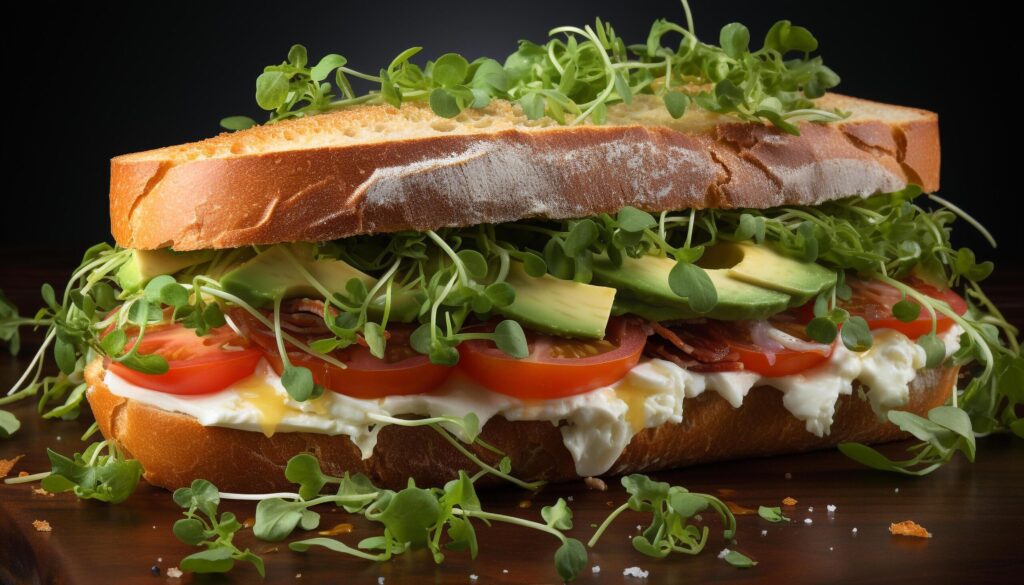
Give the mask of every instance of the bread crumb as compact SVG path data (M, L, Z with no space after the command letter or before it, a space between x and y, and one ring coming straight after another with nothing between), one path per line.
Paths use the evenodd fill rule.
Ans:
M474 574L470 574L469 577L471 581L476 581L479 579L478 575Z
M829 503L826 507L827 512L831 514L835 512L837 510L837 506L830 504Z
M55 494L46 490L43 488L33 488L33 493L37 495L44 496L53 497Z
M911 520L907 520L902 522L890 524L889 530L892 535L898 535L922 538L932 538L932 534L929 532L922 526Z
M766 529L762 529L761 534L762 537L767 536L768 531Z
M518 507L521 509L527 509L531 507L532 503L529 499L525 499L518 502Z
M602 492L607 490L607 485L602 479L594 477L586 477L584 480L585 485L591 490L602 491Z
M0 459L0 479L5 478L17 463L25 455L20 454L11 459Z
M381 577L378 577L377 581L378 585L384 585L385 581L385 577Z
M571 495L570 495L566 497L567 502L572 502L574 501L574 497Z
M508 569L502 569L502 573L504 574L508 574L509 573Z
M813 520L810 518L805 518L804 521L805 525L809 525L813 524Z
M248 517L242 521L242 526L247 529L252 527L255 523L255 518L253 517Z
M52 528L49 522L45 520L33 520L32 523L36 531L43 532L52 532Z
M832 551L834 551L834 547L832 546L830 546L829 549L830 553Z
M782 500L782 504L788 507L795 506L798 502L799 501L791 497L787 497Z
M183 572L176 567L171 567L166 570L167 577L174 579L178 579L183 576Z
M297 577L297 579L302 577L302 574L301 573L297 573L295 576L296 579Z
M898 487L894 489L894 493L898 494L900 490Z
M629 567L623 570L623 576L634 577L634 578L645 579L649 576L649 571L642 570L641 568L635 566L633 567Z
M792 474L788 472L786 472L784 477L788 480L792 478Z
M22 471L18 473L18 477L25 477L29 475L29 473L25 471Z
M723 548L718 555L719 560L720 559L724 559L731 551L731 550L727 548Z
M727 508L736 516L748 515L752 515L756 513L756 511L752 509L744 507L732 501L725 501Z
M851 532L855 537L858 533L858 528L854 527L855 528L852 528Z
M808 511L809 513L813 513L814 509L813 507L808 507Z
M598 565L594 565L592 568L592 573L595 574L599 574L601 571L601 567Z
M329 529L317 532L319 535L326 536L332 536L350 533L353 529L353 525L349 523L340 523Z

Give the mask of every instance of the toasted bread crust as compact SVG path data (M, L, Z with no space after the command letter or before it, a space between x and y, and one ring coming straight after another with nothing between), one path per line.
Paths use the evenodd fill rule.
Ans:
M114 158L111 167L110 202L112 231L119 246L139 249L170 248L188 250L300 241L324 241L362 234L507 222L531 217L564 218L614 212L628 204L651 211L693 208L764 208L788 204L816 204L841 197L895 191L913 182L929 192L939 188L938 117L933 113L829 94L818 105L853 111L850 119L830 124L800 123L801 136L791 136L771 127L695 111L675 122L645 96L638 96L627 116L611 114L609 125L563 126L526 122L518 108L501 101L448 122L418 103L405 104L400 111L389 106L365 106L224 135L206 141ZM368 125L383 128L369 137L345 138Z
M430 428L384 427L372 456L364 461L348 437L303 433L278 433L269 438L260 433L200 425L194 417L161 410L112 394L104 383L103 364L99 359L87 367L88 399L103 436L115 440L144 466L147 482L170 489L188 485L195 478L206 478L225 491L262 492L292 489L282 473L287 460L302 451L316 454L326 472L337 476L346 471L365 473L378 485L399 489L412 477L421 485L439 485L457 475L458 469L470 469L474 466ZM753 389L740 408L735 408L711 391L685 403L683 424L665 424L637 434L609 473L648 472L715 461L807 451L831 447L843 441L878 443L906 437L890 423L879 423L867 402L851 396L840 396L830 436L812 436L782 405L780 392L767 386ZM574 464L557 428L547 422L510 422L498 416L486 424L481 437L509 455L517 478L562 481L577 479ZM919 415L946 402L955 383L959 368L945 368L920 375L912 385L911 400L906 409ZM487 450L474 449L480 458L495 463L496 456Z

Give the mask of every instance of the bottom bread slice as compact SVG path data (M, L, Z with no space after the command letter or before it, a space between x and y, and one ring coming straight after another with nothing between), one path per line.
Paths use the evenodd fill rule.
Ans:
M237 492L268 492L294 489L284 476L284 467L291 457L304 451L317 456L325 472L337 476L345 472L364 473L378 486L401 489L412 476L420 486L440 485L456 476L459 469L476 472L475 466L432 429L388 426L381 430L371 458L364 459L348 437L308 433L278 433L269 438L257 432L201 425L194 417L158 409L111 393L103 381L105 372L99 359L86 368L87 397L103 436L114 440L144 467L147 482L170 489L189 485L196 477L210 480L222 490ZM715 461L801 452L831 447L841 442L882 443L907 437L889 422L879 422L868 402L855 396L840 396L829 436L818 437L806 431L803 422L793 417L783 406L781 391L763 386L752 389L738 409L711 391L685 401L682 424L666 424L638 432L608 473L612 475L653 471ZM499 416L488 421L480 436L511 457L513 475L525 480L567 481L577 478L574 463L557 427L546 421L509 421ZM905 409L921 415L947 401L956 383L958 367L921 371L911 385L910 402ZM481 459L496 464L499 456L481 448L472 448Z

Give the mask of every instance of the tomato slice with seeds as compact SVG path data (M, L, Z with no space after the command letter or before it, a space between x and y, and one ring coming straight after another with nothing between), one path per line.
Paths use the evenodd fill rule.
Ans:
M801 311L789 311L773 317L765 322L716 322L709 325L712 337L725 343L731 350L737 354L745 370L754 372L767 377L778 377L794 375L823 364L829 359L835 343L828 345L813 343L806 335L804 329L806 324ZM755 340L754 330L760 329L762 336L767 336L770 327L792 338L788 347L774 340L778 347L769 350L765 341Z
M249 346L248 342L226 326L210 330L206 336L197 336L195 331L179 324L147 328L138 349L140 354L158 354L168 361L168 371L162 374L146 374L132 369L118 362L111 361L108 366L110 370L125 380L138 386L171 394L186 395L208 394L219 391L252 374L262 356L261 352ZM129 348L136 343L133 338L129 343Z
M317 384L335 392L360 399L375 399L393 395L406 395L430 392L440 386L451 373L453 368L431 363L428 357L418 353L410 346L409 339L415 326L404 324L388 324L387 341L384 360L373 356L365 345L357 344L331 352L331 357L346 364L347 368L341 368L300 350L286 342L289 360L295 365L308 368ZM279 374L284 370L274 335L245 311L237 310L230 314L246 335L260 348L271 367ZM318 336L290 333L307 344Z
M648 335L642 324L634 319L614 318L608 322L606 339L594 341L575 340L527 332L527 339L530 351L529 356L523 359L513 358L495 347L492 342L484 340L466 341L459 345L460 358L459 367L467 374L489 390L523 399L554 399L580 394L612 383L622 378L638 363Z

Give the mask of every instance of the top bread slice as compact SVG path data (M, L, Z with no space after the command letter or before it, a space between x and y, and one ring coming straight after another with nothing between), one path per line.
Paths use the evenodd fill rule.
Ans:
M531 217L561 219L615 211L628 205L651 211L697 208L765 208L788 204L812 205L843 197L895 191L913 183L928 191L938 190L940 158L938 118L931 112L830 94L818 100L818 107L851 113L844 121L826 124L800 122L800 136L793 136L767 125L744 122L692 108L679 120L671 119L658 97L638 95L631 104L612 106L605 125L563 126L549 119L530 121L515 104L496 100L484 109L465 111L452 120L438 117L424 104L362 106L221 135L204 141L116 157L112 160L110 198L112 232L118 244L127 248L192 250L299 241L323 241L363 234L506 222Z

